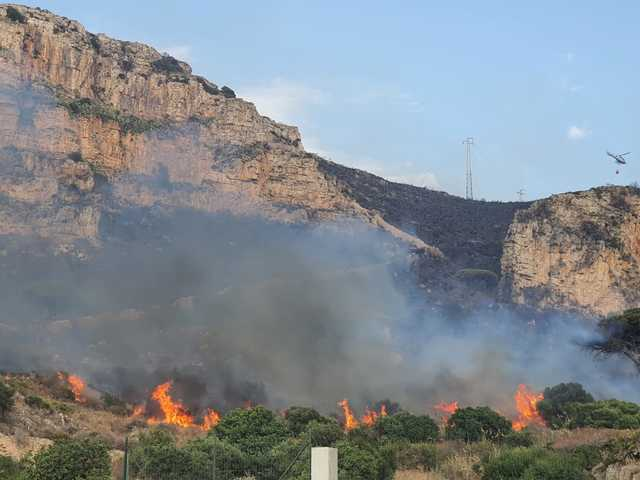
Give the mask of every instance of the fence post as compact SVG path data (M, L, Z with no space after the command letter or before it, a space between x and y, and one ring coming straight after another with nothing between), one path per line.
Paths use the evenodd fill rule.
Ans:
M311 465L311 480L338 480L338 452L336 448L320 447L312 448Z

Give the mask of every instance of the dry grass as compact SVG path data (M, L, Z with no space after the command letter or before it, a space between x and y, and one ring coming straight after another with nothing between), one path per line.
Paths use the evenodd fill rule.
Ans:
M482 442L467 444L461 442L447 441L437 443L438 468L434 471L423 472L416 470L397 471L395 480L479 480L480 476L473 468L484 459L493 457L499 454L500 447L490 442Z
M572 449L582 445L601 445L611 440L617 439L628 438L634 435L635 431L631 430L625 430L586 428L571 430L545 430L536 434L536 444L543 446L549 446L555 449Z
M448 480L441 473L437 472L430 471L424 472L420 470L401 470L396 472L393 480Z

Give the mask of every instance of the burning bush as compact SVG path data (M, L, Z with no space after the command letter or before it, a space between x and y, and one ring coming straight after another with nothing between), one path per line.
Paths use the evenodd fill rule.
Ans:
M511 422L494 411L487 407L468 407L458 409L448 420L446 426L446 438L454 440L462 440L466 442L473 442L485 439L495 441L500 440L506 435L513 431Z
M26 462L25 469L25 474L24 478L42 480L80 479L105 480L111 480L111 464L108 447L105 443L98 439L89 439L59 440L49 447L41 451Z
M4 418L8 412L12 409L14 405L14 401L13 397L15 392L11 387L4 383L5 382L0 381L0 417Z
M378 419L377 428L378 432L383 438L394 441L407 441L413 443L431 442L437 440L439 433L438 426L432 418L426 415L416 415L406 412L401 412L391 416L382 417Z
M567 426L569 421L569 415L567 411L568 405L572 403L589 403L594 401L593 397L588 393L584 389L579 383L562 383L555 386L544 389L544 399L537 403L537 408L540 414L548 426L552 428L562 428Z

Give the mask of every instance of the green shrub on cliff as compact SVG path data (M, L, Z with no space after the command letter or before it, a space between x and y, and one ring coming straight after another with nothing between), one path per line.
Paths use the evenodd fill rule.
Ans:
M14 401L13 397L15 392L11 387L4 383L5 382L0 381L0 417L5 417L8 412L12 409L14 405Z

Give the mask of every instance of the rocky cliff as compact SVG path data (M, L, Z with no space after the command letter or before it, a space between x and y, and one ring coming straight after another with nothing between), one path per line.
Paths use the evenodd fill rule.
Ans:
M366 220L419 247L440 254L415 237L387 223L375 210L362 208L334 178L319 168L322 159L303 150L297 128L281 125L259 114L252 104L236 97L232 90L192 74L189 66L148 46L88 33L79 23L41 10L12 5L0 6L0 114L4 119L0 132L2 157L3 233L33 233L58 238L97 238L104 197L97 186L108 181L110 200L148 206L156 204L244 214L257 212L282 221L301 221L355 217Z
M632 187L609 187L559 195L535 202L529 209L517 212L506 237L502 262L502 289L505 300L537 307L570 309L589 314L604 315L640 305L640 190Z
M278 222L299 223L360 219L421 251L415 264L424 290L433 295L437 291L455 303L469 300L468 287L490 303L494 300L495 286L502 271L501 287L503 300L544 308L559 307L600 314L636 304L637 257L635 247L636 192L612 189L557 196L534 204L469 201L446 193L390 182L365 172L338 165L304 150L298 130L260 115L253 104L236 97L233 91L193 74L189 65L139 43L120 41L86 31L79 23L37 8L0 4L0 182L0 236L34 236L52 241L58 252L85 255L79 245L99 247L109 235L113 217L126 209L187 209L208 213L226 212L235 215L259 215Z

